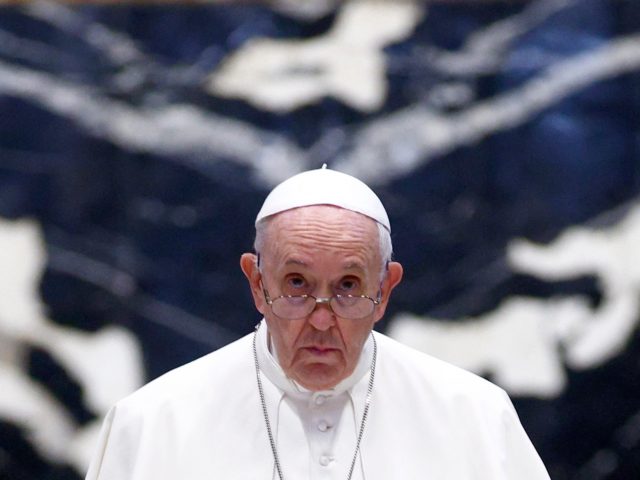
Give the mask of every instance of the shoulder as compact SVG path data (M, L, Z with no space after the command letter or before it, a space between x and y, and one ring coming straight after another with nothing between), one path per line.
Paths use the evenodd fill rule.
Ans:
M507 399L506 393L499 387L485 379L475 374L407 346L385 335L376 332L375 336L379 346L379 358L378 367L384 376L390 378L395 378L398 383L404 384L403 388L414 388L420 390L434 391L441 397L472 397L479 400L485 397L495 401L496 397Z
M182 410L201 405L203 399L220 397L220 391L225 392L231 384L236 389L241 389L243 384L238 379L252 379L253 363L251 355L251 343L252 335L248 335L211 353L170 371L150 382L117 403L116 408L119 413L128 412L134 414L142 412L150 413L156 410L172 409L179 405Z
M541 461L523 429L513 405L504 390L479 376L404 345L384 335L374 334L378 344L378 361L376 367L376 374L380 380L372 408L378 411L370 416L374 424L378 420L382 429L388 424L395 427L389 431L392 436L396 429L403 433L393 440L396 445L406 441L406 450L431 442L433 450L442 448L433 461L437 462L448 457L450 452L462 452L458 459L454 456L450 457L452 462L460 461L460 469L473 468L473 472L469 471L465 478L474 478L477 471L485 472L482 478L507 479L520 478L548 480L548 476ZM447 472L456 465L449 462L445 468Z
M202 459L202 454L213 455L220 461L220 452L229 452L225 440L241 425L259 421L260 415L251 345L252 336L249 335L214 352L173 370L154 380L120 401L112 408L103 424L96 454L88 478L179 478L191 477L187 472L192 472L193 458Z

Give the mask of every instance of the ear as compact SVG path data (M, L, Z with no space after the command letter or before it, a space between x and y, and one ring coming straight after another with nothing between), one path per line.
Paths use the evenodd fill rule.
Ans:
M403 275L403 268L401 264L397 262L389 262L386 274L381 285L381 299L380 303L377 307L376 312L375 321L378 321L384 316L392 290L400 283Z
M249 285L254 301L255 306L260 313L263 314L266 308L266 303L263 292L261 282L261 274L258 267L256 254L251 253L246 253L241 256L240 262L240 266L244 274L248 281Z

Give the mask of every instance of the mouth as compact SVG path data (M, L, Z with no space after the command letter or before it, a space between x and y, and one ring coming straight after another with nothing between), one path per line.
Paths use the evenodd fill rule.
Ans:
M309 346L304 348L307 352L313 354L311 355L320 356L325 356L330 354L333 352L337 351L339 349L329 347L315 346Z

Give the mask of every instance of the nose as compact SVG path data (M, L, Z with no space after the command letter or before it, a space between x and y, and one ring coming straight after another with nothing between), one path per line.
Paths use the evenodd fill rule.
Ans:
M316 329L320 331L325 331L335 325L336 319L330 305L326 299L318 299L314 309L311 313L308 318L309 323Z

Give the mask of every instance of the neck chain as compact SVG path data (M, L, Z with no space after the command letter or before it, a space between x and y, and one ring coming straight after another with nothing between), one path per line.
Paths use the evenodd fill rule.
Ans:
M257 352L257 334L260 324L258 324L254 333L253 342L253 352L257 382L263 414L277 473L280 480L284 479L274 436L272 431L268 414L265 396L260 375L260 370ZM355 450L347 478L347 480L351 480L360 448L361 441L363 436L371 400L374 383L377 352L377 343L374 335L372 335L373 343L373 353L367 392L365 402L365 406L360 427Z

